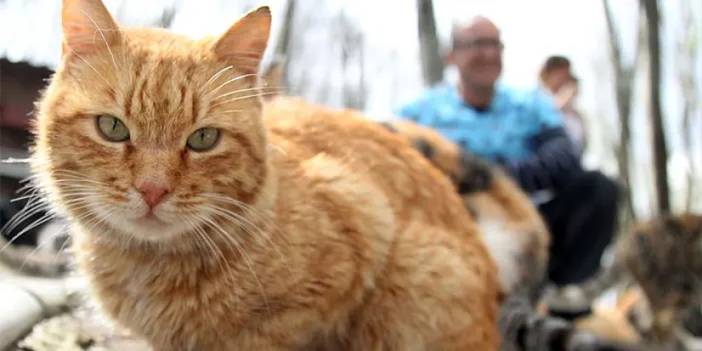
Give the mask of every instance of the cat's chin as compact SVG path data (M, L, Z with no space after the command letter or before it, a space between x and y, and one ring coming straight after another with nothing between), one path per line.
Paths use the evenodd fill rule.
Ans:
M161 242L171 240L176 238L187 232L189 228L183 224L176 221L168 221L153 215L136 218L125 218L113 224L122 232L140 241L155 242Z

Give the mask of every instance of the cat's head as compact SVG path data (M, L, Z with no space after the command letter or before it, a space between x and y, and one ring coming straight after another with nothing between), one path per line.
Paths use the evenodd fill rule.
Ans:
M224 216L256 201L266 178L266 148L261 116L261 91L257 86L257 72L269 35L271 17L268 8L264 7L248 13L219 38L192 40L158 29L131 29L119 27L99 0L63 0L62 23L64 37L62 62L38 106L37 135L33 166L42 186L58 207L86 225L101 223L120 232L150 241L174 237L217 215Z

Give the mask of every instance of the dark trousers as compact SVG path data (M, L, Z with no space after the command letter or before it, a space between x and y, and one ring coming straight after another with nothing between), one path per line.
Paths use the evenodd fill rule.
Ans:
M539 207L551 233L551 242L548 275L549 280L559 286L580 283L594 275L600 267L601 256L612 239L617 219L617 206L619 190L617 184L599 172L588 171L573 177L557 194L555 198Z

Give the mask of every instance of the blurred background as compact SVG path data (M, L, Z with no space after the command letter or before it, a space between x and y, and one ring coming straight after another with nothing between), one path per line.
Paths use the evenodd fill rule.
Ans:
M106 5L120 24L134 26L161 26L195 38L222 33L241 14L259 5L270 5L274 15L273 33L263 68L273 61L284 62L287 92L327 105L363 109L372 118L381 120L392 117L397 108L418 96L425 87L441 81L455 82L456 74L452 68L444 69L442 58L448 47L452 23L480 14L492 19L500 27L505 45L503 82L518 87L536 87L539 69L546 57L557 54L569 58L580 85L576 105L586 121L588 143L584 159L586 166L599 169L629 185L627 216L648 217L664 209L701 211L702 206L702 115L700 104L702 93L702 5L698 0L659 0L657 25L651 24L638 0L546 0L450 1L294 0L250 1L208 0L196 1L174 0L105 0ZM33 102L60 59L60 1L0 0L0 154L2 158L25 157L29 136L27 129ZM0 196L7 197L17 188L14 180L27 175L25 164L4 162L0 167ZM660 124L654 123L651 86L660 88ZM652 49L648 39L654 29L658 35L660 46ZM663 137L663 143L653 143L656 132ZM652 65L660 70L652 75Z

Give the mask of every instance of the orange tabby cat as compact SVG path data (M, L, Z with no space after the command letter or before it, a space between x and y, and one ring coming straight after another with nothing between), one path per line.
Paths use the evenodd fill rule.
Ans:
M473 213L490 253L497 263L499 279L503 293L509 295L516 292L527 292L534 295L544 281L548 255L549 236L547 228L536 208L525 194L510 178L497 168L465 152L435 131L412 122L401 120L386 124L392 130L408 138L437 168L450 177L460 192L466 207Z
M449 182L401 138L349 111L332 111L296 100L277 100L263 108L255 75L269 35L270 13L265 7L249 13L218 39L194 41L159 30L118 28L99 0L63 0L64 58L39 106L33 168L51 201L72 220L77 257L101 305L114 319L148 340L156 350L494 350L499 346L496 326L497 288L495 268L477 234L475 226Z

